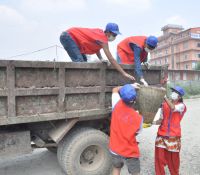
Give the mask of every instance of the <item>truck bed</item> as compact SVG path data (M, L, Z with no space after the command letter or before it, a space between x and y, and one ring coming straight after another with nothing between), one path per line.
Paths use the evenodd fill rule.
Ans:
M0 60L0 125L5 125L26 123L73 118L78 118L81 120L87 120L106 117L111 113L111 92L113 87L126 84L124 83L132 83L123 77L120 73L111 66L109 66L105 63L94 63L50 62L28 61L16 61ZM151 67L150 71L144 69L144 76L147 81L151 85L159 84L162 77L163 69L159 66ZM134 75L134 70L132 65L121 65L130 74Z

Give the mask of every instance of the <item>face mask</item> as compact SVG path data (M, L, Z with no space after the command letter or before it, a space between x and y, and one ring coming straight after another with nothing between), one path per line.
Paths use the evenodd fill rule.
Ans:
M115 40L117 38L111 35L108 37L108 41L110 42Z
M178 99L179 95L177 93L173 92L172 91L171 98L171 99L175 101L176 100Z
M144 49L146 52L150 52L151 50L149 48L145 47Z

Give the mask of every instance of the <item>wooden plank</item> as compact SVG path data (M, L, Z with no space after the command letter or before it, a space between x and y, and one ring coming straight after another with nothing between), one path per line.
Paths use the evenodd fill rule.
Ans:
M99 98L100 105L99 103L101 109L104 109L105 107L105 97L106 93L105 95L106 81L106 69L105 64L108 64L106 63L102 64L100 71L100 80L99 80L101 83L100 82L101 86L101 90Z
M16 106L15 93L15 68L11 61L9 62L11 63L7 65L7 80L8 96L8 101L7 99L8 105L8 117L15 117L16 115L16 109L15 104Z
M50 88L16 88L15 91L15 95L18 96L29 96L46 95L58 95L59 93L59 87L54 87ZM64 91L65 94L74 94L95 93L99 93L101 92L101 88L100 86L96 86L94 87L64 87L65 90ZM0 96L7 96L7 90L1 90L0 88Z
M104 118L109 116L111 112L111 108L108 108L103 110L101 109L82 110L77 111L63 112L57 113L59 112L53 113L49 113L33 115L26 115L14 117L4 117L0 118L0 126L2 125L6 125L22 123L28 123L44 121L56 120L65 119L79 118L79 120L91 120L97 119Z
M63 64L65 68L78 69L96 69L101 68L102 64L103 63L83 63L65 62L55 62L51 61L47 62L43 61L24 61L14 60L12 62L15 67L22 67L43 68L59 68L59 65L62 64ZM11 61L7 60L1 60L0 68L1 67L6 67L9 63ZM119 65L123 67L122 68L126 70L127 69L134 69L134 65L127 65L121 64ZM151 68L151 70L161 70L162 66L158 66L152 65ZM112 65L108 66L105 64L103 65L107 68L105 69L115 69ZM145 69L145 66L142 66L143 69Z
M51 139L57 143L59 143L62 139L68 132L78 121L79 119L77 118L73 118L75 119L71 119L64 121L62 121L55 125L55 128L54 128L49 131L49 137L50 135Z
M19 88L15 89L15 92L16 96L30 96L45 95L58 95L59 93L59 88L57 87L53 87L51 88Z
M58 104L58 109L59 107L58 111L60 112L63 112L64 110L65 94L65 69L63 64L60 64L59 73L59 89Z
M8 95L8 90L6 89L0 89L0 97L4 97Z
M82 94L87 93L97 93L101 92L101 87L99 86L95 86L93 87L77 87L73 88L75 87L69 87L71 88L67 87L65 89L65 94L75 94L84 93Z

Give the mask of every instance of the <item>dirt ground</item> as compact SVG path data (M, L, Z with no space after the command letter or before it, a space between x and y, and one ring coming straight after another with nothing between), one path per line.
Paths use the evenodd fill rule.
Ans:
M181 162L180 175L200 175L200 135L198 130L200 127L200 119L197 118L200 117L200 98L196 99L191 99L185 101L188 110L182 122L182 143L181 158ZM50 152L45 149L36 149L33 153L28 155L15 158L9 159L0 160L0 175L64 175L58 164L56 155ZM157 126L152 126L152 127L144 129L140 137L140 141L141 159L141 175L154 175L154 143L156 135L157 130ZM128 175L127 170L124 168L121 175Z

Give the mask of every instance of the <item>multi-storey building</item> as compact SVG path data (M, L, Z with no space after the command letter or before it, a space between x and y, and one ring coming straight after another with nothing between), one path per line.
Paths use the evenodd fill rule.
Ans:
M163 31L163 35L159 37L158 38L159 42L157 48L151 52L151 58L150 62L151 64L160 65L168 65L168 69L177 70L193 70L195 69L198 62L200 62L200 27L192 28L190 28L186 30L184 30L182 26L176 25L170 25L172 24L164 26L161 30Z

